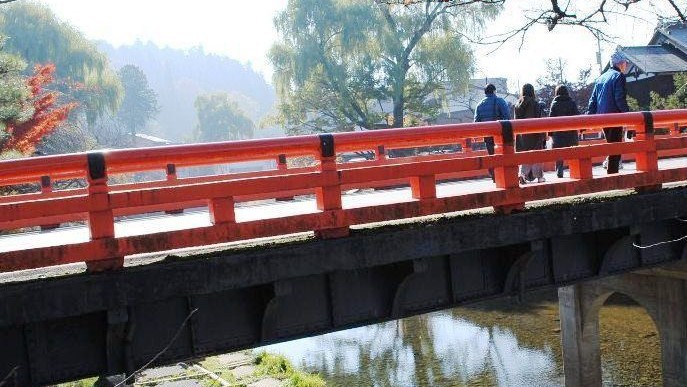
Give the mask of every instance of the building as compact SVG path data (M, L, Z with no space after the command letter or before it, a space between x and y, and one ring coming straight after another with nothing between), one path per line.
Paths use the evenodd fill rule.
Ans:
M673 80L673 74L687 71L687 25L680 23L671 23L657 27L647 46L617 47L629 59L630 65L627 75L627 94L636 99L641 107L648 107L650 103L650 92L653 91L662 96L669 95L675 91Z
M475 108L484 97L484 87L490 83L496 85L496 94L505 99L509 106L513 106L517 101L517 94L511 94L508 90L506 78L481 78L477 79L471 79L466 91L458 93L448 96L442 104L442 113L429 123L436 125L473 122Z
M172 141L150 135L141 133L136 133L134 136L134 141L133 146L134 148L162 146L174 144Z

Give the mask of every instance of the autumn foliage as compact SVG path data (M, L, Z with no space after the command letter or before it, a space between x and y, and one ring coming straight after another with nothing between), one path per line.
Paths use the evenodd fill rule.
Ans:
M25 121L8 123L6 128L9 138L0 147L0 153L11 150L18 151L25 154L32 152L43 137L51 133L67 119L69 112L78 105L74 102L56 106L58 99L58 94L53 91L46 91L44 87L54 81L55 64L35 65L33 75L27 79L27 84L30 89L31 95L27 102L33 105L34 112L32 117Z

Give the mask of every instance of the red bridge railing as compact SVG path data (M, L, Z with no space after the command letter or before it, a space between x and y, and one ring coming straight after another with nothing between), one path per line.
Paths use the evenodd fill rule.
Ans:
M38 247L12 246L12 237L0 241L0 272L4 272L85 261L91 271L121 267L125 256L310 231L323 238L348 236L350 226L493 206L496 212L508 213L531 201L621 189L652 190L668 182L687 181L687 166L659 170L658 156L687 155L687 136L680 133L679 128L687 125L687 110L666 111L533 119L343 133L218 143L117 150L93 153L43 157L0 162L0 186L41 183L43 189L37 193L0 196L0 230L7 231L28 227L78 221L86 222L90 231L89 240L57 246ZM515 152L514 141L517 134L586 129L595 130L611 126L623 126L637 132L634 142L598 143L570 148ZM115 235L115 217L161 211L172 211L205 205L209 210L210 222L203 226L166 232L152 232L141 235ZM279 215L257 220L236 221L236 204L241 201L287 197L314 193L316 206L304 213ZM383 204L342 206L342 192L351 188L379 187L404 183L411 186L409 197ZM278 160L276 170L184 178L177 177L177 169L240 162L252 160ZM518 182L518 164L553 162L563 158L569 165L571 179L521 186ZM448 196L437 193L437 182L451 178L483 175L487 167L495 170L495 184L478 192L462 192ZM613 175L592 176L592 160L611 154L634 154L637 169ZM437 155L391 158L384 157L385 149L447 145L463 144L463 152ZM139 183L114 184L109 177L146 171L165 172L166 179ZM469 151L468 138L493 136L497 146L495 155ZM351 163L337 163L337 154L370 151L377 155L375 160ZM57 191L50 190L50 181L84 178L88 187ZM317 160L314 167L287 168L285 159L305 156ZM659 136L654 134L654 128L668 128L668 134Z

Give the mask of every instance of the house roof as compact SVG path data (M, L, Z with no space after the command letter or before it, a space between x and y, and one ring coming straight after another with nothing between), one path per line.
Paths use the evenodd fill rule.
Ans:
M643 73L647 74L664 73L673 73L687 71L687 55L667 45L650 45L646 46L622 47L622 51L636 69L631 68L628 73Z
M665 25L656 29L648 45L654 45L668 43L685 52L687 49L687 25L680 23L675 23L671 24Z
M136 132L135 137L154 143L158 143L160 144L167 145L172 144L172 141L164 139L150 135L141 133L137 133Z

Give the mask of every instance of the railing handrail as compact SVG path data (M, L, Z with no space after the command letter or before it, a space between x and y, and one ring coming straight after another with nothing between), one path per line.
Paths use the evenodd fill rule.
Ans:
M104 150L108 169L112 173L122 173L164 168L168 164L189 166L248 161L265 160L281 154L288 156L316 155L320 150L319 138L315 134L287 137L137 148ZM370 150L381 144L391 148L414 147L430 144L435 145L453 144L464 138L497 136L501 134L501 124L497 121L489 122L452 124L338 133L332 133L338 152ZM619 126L643 126L645 117L642 112L631 112L599 115L586 115L510 120L514 134L590 129ZM86 153L69 154L0 161L0 182L21 176L36 178L46 175L72 177L86 170ZM676 123L687 125L687 109L651 111L654 127Z

